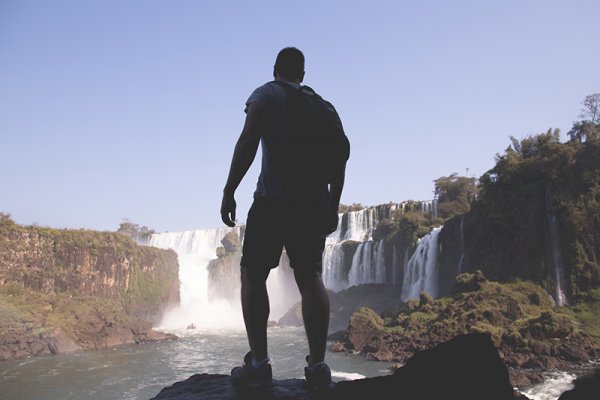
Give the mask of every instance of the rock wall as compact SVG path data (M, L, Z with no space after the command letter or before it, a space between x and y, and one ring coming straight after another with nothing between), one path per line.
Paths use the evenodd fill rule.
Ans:
M0 214L0 361L43 355L66 353L81 349L88 350L105 349L120 345L167 339L174 336L153 331L151 327L168 307L179 302L178 262L175 252L137 245L132 239L115 233L18 226L5 214Z
M166 307L179 302L178 262L176 254L172 251L140 246L127 237L114 233L83 230L63 230L35 227L22 227L7 219L0 222L0 287L8 284L12 284L43 293L75 292L82 295L98 296L122 303L129 314L154 322L159 318Z

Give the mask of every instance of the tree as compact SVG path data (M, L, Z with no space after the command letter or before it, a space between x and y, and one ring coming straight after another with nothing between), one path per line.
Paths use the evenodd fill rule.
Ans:
M582 103L583 107L579 116L581 120L574 123L573 127L568 133L571 141L586 142L590 140L594 140L600 138L600 92L586 96Z
M123 218L121 223L119 225L117 232L131 238L135 240L137 240L139 234L140 228L139 224L136 224L132 222L128 219L127 218Z
M600 93L597 93L586 96L582 104L585 107L581 109L581 114L578 116L584 121L589 121L595 124L600 124Z
M459 176L455 173L449 176L441 177L435 180L435 195L438 202L438 213L441 218L450 218L455 215L466 213L470 210L470 203L474 200L478 193L477 182L476 178L471 177Z
M571 141L576 141L581 143L600 138L600 124L596 124L590 121L579 121L574 123L572 129L568 133Z
M155 230L151 229L146 226L141 226L135 223L124 217L119 225L117 232L134 240L143 243L147 243L151 235L155 233Z

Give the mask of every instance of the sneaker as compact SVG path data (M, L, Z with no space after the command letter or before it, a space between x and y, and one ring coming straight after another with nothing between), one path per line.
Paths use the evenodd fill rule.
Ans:
M305 367L305 376L307 384L312 387L318 389L328 387L331 383L331 370L325 362L320 362L311 367ZM308 363L309 356L307 356L306 360Z
M233 385L241 385L258 386L268 384L270 384L272 380L272 369L270 363L267 361L263 362L260 366L255 368L252 364L252 353L248 352L245 356L242 366L234 367L231 372L231 377Z

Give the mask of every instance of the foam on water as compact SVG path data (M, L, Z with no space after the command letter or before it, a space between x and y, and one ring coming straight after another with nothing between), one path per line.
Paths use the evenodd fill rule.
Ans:
M555 372L548 375L543 383L534 386L522 392L532 400L557 400L563 392L573 389L572 381L577 377L573 374L561 371L559 372Z
M363 379L367 377L363 375L358 373L345 372L332 370L331 373L332 374L332 378L338 378L344 380L350 380Z

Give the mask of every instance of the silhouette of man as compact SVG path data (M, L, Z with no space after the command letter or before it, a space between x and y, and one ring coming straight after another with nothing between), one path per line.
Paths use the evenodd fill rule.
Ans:
M241 264L241 301L250 350L246 355L242 366L233 368L231 375L234 384L267 384L273 379L267 349L267 322L270 309L266 283L270 269L277 267L284 245L286 250L302 300L302 311L310 352L306 359L305 375L308 383L315 386L327 386L331 381L331 371L324 362L330 309L328 296L322 281L322 255L327 234L334 232L338 223L338 208L344 183L345 163L333 180L328 183L297 187L286 182L284 159L281 138L285 133L284 118L286 99L294 89L298 90L304 77L304 54L293 46L281 50L277 56L273 74L275 80L258 87L246 102L246 117L244 127L236 144L227 181L223 193L221 216L226 225L234 227L236 205L234 192L254 160L259 142L262 147L262 164L253 203L248 214Z

